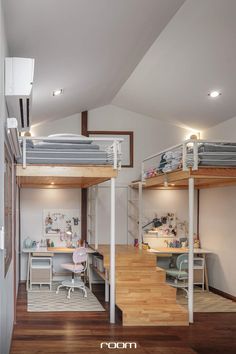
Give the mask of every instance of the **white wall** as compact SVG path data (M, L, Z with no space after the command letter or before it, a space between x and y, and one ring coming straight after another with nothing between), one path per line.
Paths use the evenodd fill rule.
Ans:
M189 132L187 130L174 126L149 117L126 110L120 108L112 105L107 105L89 112L89 122L88 126L89 130L126 130L134 132L134 168L123 168L118 179L118 183L127 184L131 181L140 177L141 169L141 163L144 158L163 149L181 142Z
M21 189L21 201L20 205L21 213L21 250L25 238L30 237L32 240L39 241L44 238L43 235L43 209L81 209L80 196L80 189ZM26 280L27 255L22 253L21 256L21 280ZM60 263L64 262L64 257L56 256L54 264L56 270L60 269ZM65 246L65 243L61 244L56 237L53 240L56 246Z
M58 133L76 133L80 134L81 130L81 115L79 114L75 114L73 115L62 119L46 122L40 123L31 127L31 132L32 132L34 136L43 136Z
M12 330L13 326L14 310L14 305L13 270L13 260L11 263L7 274L4 279L4 253L0 249L0 354L7 354L9 351L11 340ZM4 139L6 112L4 92L4 59L6 55L7 51L7 45L5 36L3 16L2 7L2 0L0 3L0 227L4 226L4 202L3 198L4 192Z
M119 108L113 105L107 105L88 112L88 130L121 130L134 132L134 168L123 168L120 172L117 181L116 196L117 200L116 205L116 215L117 219L116 228L116 237L117 243L127 243L127 187L130 182L140 177L141 169L141 161L149 155L181 142L190 131L168 124L164 123L158 120ZM109 243L110 190L108 182L99 187L98 202L98 231L100 243ZM80 113L67 118L42 124L33 127L32 132L35 136L46 135L54 133L76 133L80 134ZM171 202L169 211L173 210ZM108 219L108 223L103 221Z
M235 261L236 237L235 231L236 229L236 187L225 187L221 188L204 190L200 190L200 236L202 247L210 250L214 253L208 256L208 262L209 284L214 287L229 294L236 296L236 284Z
M148 220L150 220L150 216L155 217L156 212L158 217L159 217L169 212L175 213L180 222L188 221L188 190L145 190L144 193L143 203L144 217ZM161 238L145 237L145 242L149 243L150 247L166 247L164 242L165 238ZM197 203L196 192L195 195L195 212L197 209ZM196 212L195 215L194 226L194 230L196 233Z
M228 120L221 123L202 132L201 133L203 139L212 139L230 141L235 142L236 138L236 117L232 117L234 118Z
M201 190L200 195L200 236L202 247L213 251L212 255L208 256L208 263L209 281L210 285L220 290L230 294L236 296L235 254L236 244L236 238L235 234L236 226L236 187L226 187L222 188L217 188L206 190ZM204 139L210 139L236 141L236 118L233 118L222 123L203 132Z

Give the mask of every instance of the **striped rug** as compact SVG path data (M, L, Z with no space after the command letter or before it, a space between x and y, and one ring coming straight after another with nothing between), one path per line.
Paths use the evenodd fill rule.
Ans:
M194 312L236 312L236 302L230 300L211 292L198 290L194 290ZM177 302L187 308L188 304L188 301L186 297L184 292L180 290L178 290L177 295Z
M67 292L65 288L61 288L58 295L56 293L56 289L59 284L55 282L52 287L52 291L49 291L47 287L43 287L40 289L39 287L35 286L32 291L28 291L27 296L27 312L44 312L77 311L106 311L91 291L87 287L87 298L84 298L82 291L78 289L71 293L71 298L67 300Z

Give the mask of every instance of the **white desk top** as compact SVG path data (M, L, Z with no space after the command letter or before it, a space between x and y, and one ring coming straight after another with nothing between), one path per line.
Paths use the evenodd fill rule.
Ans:
M169 247L163 248L159 247L155 249L152 248L148 250L148 251L152 253L163 254L177 254L188 253L188 248L167 248ZM194 254L207 254L212 253L211 251L199 248L194 248Z
M22 251L24 253L57 253L62 254L73 253L75 249L74 248L58 247L51 248L43 247L35 248L37 247L33 248L23 248ZM92 253L96 252L96 251L89 247L87 249L87 253Z

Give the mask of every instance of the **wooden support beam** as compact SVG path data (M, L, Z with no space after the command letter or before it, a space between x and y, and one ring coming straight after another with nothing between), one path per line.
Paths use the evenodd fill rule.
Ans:
M88 195L87 188L82 188L81 191L81 236L82 240L87 241L87 202L88 204L87 198L88 200ZM82 135L87 136L88 136L88 111L83 111L81 114L81 131Z
M191 171L190 172L191 177L203 179L201 178L210 178L208 179L220 178L224 179L231 178L236 178L236 168L234 167L200 167L198 170L194 171L193 170Z
M88 111L83 111L81 114L81 134L85 136L88 136Z

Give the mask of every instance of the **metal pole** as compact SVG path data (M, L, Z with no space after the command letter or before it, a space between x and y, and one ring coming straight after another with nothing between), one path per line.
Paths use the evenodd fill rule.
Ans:
M139 182L138 185L139 189L138 187L139 196L138 194L139 210L139 217L138 234L138 240L140 250L142 247L142 182Z
M109 302L109 284L108 273L107 269L105 269L105 302Z
M97 219L98 211L98 188L97 184L94 188L94 204L95 202L94 209L95 207L94 214L94 224L95 240L95 250L99 249L98 248L98 228L97 221L98 217Z
M115 178L113 178L115 177L111 178L111 216L110 223L111 221L110 228L110 323L115 323Z
M188 264L189 262L188 271L188 305L189 319L189 323L193 323L193 282L194 284L193 278L194 274L193 273L193 267L194 249L193 245L194 229L194 178L189 178L189 231L189 247Z

